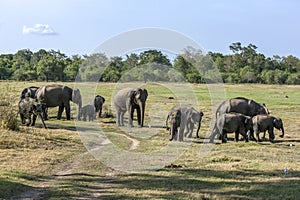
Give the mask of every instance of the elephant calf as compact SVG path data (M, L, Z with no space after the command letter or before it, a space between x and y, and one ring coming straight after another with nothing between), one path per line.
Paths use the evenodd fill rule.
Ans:
M100 118L102 113L102 107L105 101L105 98L99 95L96 95L94 99L94 102L95 112L98 113L98 117Z
M184 126L183 127L180 131L182 131L182 133L185 129L185 136L191 138L193 133L194 125L197 124L196 138L199 138L199 132L201 125L202 118L204 114L200 111L198 111L194 108L190 106L186 105L179 105L173 107L168 114L166 122L167 131L168 129L168 120L169 120L171 115L174 111L179 110L181 111L181 122Z
M274 131L274 127L277 129L282 131L282 135L278 136L280 137L284 137L284 130L283 123L281 118L277 118L273 116L267 115L263 115L257 115L252 118L253 125L253 129L250 134L251 134L252 139L253 138L257 141L254 137L253 134L254 131L256 135L259 142L260 141L262 140L259 138L259 134L260 132L264 132L264 134L263 138L265 137L265 133L268 129L269 136L269 140L272 142L273 142L275 138Z
M42 111L43 113L43 108L42 104L34 102L34 100L30 98L23 98L25 99L21 99L18 104L20 116L21 118L21 123L24 124L26 123L27 126L34 126L36 121L37 116L39 115L40 119L41 118L44 128L46 128L46 126L41 115ZM27 124L26 121L26 120L28 120Z
M237 142L239 139L239 134L241 134L248 143L249 139L248 141L247 131L251 129L253 124L252 123L251 117L238 113L224 113L219 116L217 120L216 125L217 129L214 129L213 133L211 135L210 140L211 144L213 142L216 135L221 135L222 143L226 143L227 141L227 133L230 133L235 132L235 141Z
M180 131L181 121L181 113L180 109L172 111L169 115L170 125L170 134L171 136L170 141L175 140L183 141L183 132Z
M88 105L84 106L80 109L78 117L78 120L81 120L81 117L83 121L86 121L88 117L89 122L90 121L94 121L92 120L96 119L96 114L94 105Z

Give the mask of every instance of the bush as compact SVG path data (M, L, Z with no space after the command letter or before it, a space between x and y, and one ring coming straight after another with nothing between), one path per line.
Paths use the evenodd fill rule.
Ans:
M17 131L19 130L18 112L16 108L16 106L12 105L12 101L13 103L14 101L7 99L5 99L1 101L0 108L0 122L1 122L0 126L6 129ZM2 96L1 93L0 95Z

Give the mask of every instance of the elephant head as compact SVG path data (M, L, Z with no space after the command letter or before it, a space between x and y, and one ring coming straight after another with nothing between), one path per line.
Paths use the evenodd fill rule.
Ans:
M170 141L172 141L173 140L176 134L177 132L178 134L178 128L180 127L181 119L181 113L180 109L176 110L175 110L171 112L169 117L170 119L170 136L171 134Z
M284 130L283 123L281 118L274 118L273 123L274 127L277 129L282 131L282 135L278 136L280 137L284 137Z
M78 89L73 89L72 94L72 100L71 98L72 102L73 102L79 106L78 110L78 114L82 106L82 98L80 92L80 90Z
M131 95L131 99L133 103L133 108L135 108L137 109L137 113L138 123L140 126L141 127L143 127L144 121L144 117L146 101L148 96L148 93L146 89L142 89L140 88L138 89L133 91Z

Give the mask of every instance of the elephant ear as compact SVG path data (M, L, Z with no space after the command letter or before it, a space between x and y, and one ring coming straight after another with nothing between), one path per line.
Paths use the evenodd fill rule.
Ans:
M136 103L136 99L135 101L137 94L137 90L133 90L129 92L131 93L129 95L130 99L131 104L132 103Z
M105 98L103 97L101 97L103 101L103 104L105 102Z
M78 89L74 89L72 93L72 101L75 103L81 103L81 97L80 90Z
M145 94L146 98L148 97L148 93L146 89L143 89Z

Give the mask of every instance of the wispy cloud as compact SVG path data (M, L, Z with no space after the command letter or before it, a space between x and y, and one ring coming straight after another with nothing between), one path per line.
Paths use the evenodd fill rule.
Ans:
M22 33L25 34L29 34L46 35L55 35L57 34L52 27L51 27L47 24L36 24L32 27L29 27L25 25L24 24Z

